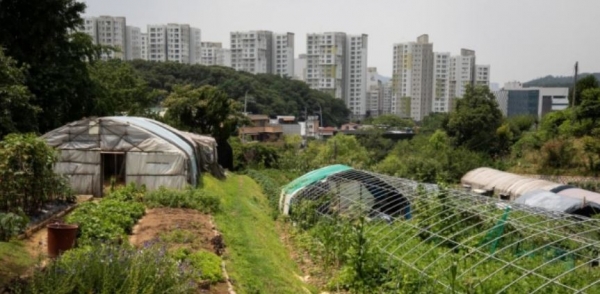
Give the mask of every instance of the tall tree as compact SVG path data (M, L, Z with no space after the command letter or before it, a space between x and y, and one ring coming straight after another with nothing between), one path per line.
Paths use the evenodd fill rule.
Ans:
M456 110L450 114L448 123L446 127L446 131L448 135L454 138L455 144L462 146L474 151L483 151L493 153L494 149L493 147L497 129L501 126L503 118L500 110L494 96L490 91L488 87L482 86L467 86L465 94L463 98L458 100L456 104Z
M94 87L94 92L97 103L94 112L99 115L112 115L122 113L129 115L144 115L148 108L157 104L155 100L156 96L162 94L151 90L146 82L130 64L119 60L111 60L107 62L96 62L89 65L89 71Z
M599 82L594 75L589 75L582 78L577 81L576 86L575 93L573 93L573 89L570 89L569 101L572 102L573 96L574 94L575 100L575 105L580 105L582 101L582 93L587 90L590 89L599 88L600 86Z
M6 49L6 53L17 61L20 65L27 64L29 68L26 78L26 84L34 96L33 103L41 108L43 112L37 118L38 130L43 132L59 126L69 121L79 119L83 116L93 114L95 103L92 84L87 69L86 60L92 61L98 57L98 48L94 45L89 37L82 33L72 33L84 23L80 15L85 11L85 4L74 0L33 0L29 1L13 0L1 0L0 5L0 45Z
M212 86L205 86L198 88L188 85L183 86L175 86L173 91L166 99L163 104L168 109L165 115L166 119L171 122L179 128L203 134L209 134L214 137L217 141L226 141L235 130L237 126L245 122L245 118L241 114L240 109L241 105L229 97L222 91Z
M1 47L0 50L0 141L7 133L22 131L35 131L36 128L35 119L40 109L30 104L32 95L24 83L26 71L25 67L18 67L13 59L5 55Z

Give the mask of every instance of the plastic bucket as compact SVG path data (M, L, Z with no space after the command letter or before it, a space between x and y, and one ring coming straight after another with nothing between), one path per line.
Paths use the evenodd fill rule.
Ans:
M55 223L47 225L47 235L48 253L49 257L54 258L58 256L67 250L73 248L76 239L76 235L78 230L78 225L65 224L59 223Z

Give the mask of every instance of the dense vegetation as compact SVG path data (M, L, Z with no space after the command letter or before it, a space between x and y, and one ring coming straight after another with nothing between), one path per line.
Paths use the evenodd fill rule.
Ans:
M572 289L586 289L590 292L598 291L599 286L595 284L600 274L594 267L597 250L591 243L598 239L596 223L574 223L570 220L557 219L524 211L506 209L496 206L496 201L475 201L471 198L456 197L443 189L435 193L420 191L411 200L411 221L400 219L390 222L372 220L367 221L360 211L334 212L325 216L318 213L326 210L322 204L332 199L304 200L295 204L291 219L299 230L297 238L302 246L334 274L327 287L333 290L349 290L355 293L519 293L537 290L554 293L571 293ZM578 238L567 238L576 231ZM326 198L334 195L321 195Z
M573 76L555 76L549 75L544 77L538 78L524 83L523 85L527 87L571 87L573 84ZM578 77L579 80L591 75L595 77L596 79L600 79L600 73L581 73Z

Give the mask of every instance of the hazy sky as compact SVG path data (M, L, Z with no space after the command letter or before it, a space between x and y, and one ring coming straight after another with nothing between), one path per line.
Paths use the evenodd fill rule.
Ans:
M229 47L229 31L262 30L295 33L295 55L306 53L306 33L340 31L352 34L369 34L368 66L377 67L380 74L391 77L393 44L415 40L417 36L426 33L434 44L434 51L458 54L463 47L476 50L478 64L491 64L491 82L503 83L514 80L525 81L550 74L555 75L572 75L574 62L579 60L580 72L600 72L600 0L371 0L152 0L84 0L87 4L86 16L110 15L126 17L128 25L141 27L145 33L147 24L186 23L202 29L202 40L222 42L225 47Z

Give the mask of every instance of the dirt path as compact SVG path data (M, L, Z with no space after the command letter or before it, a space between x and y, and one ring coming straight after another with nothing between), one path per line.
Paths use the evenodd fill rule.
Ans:
M129 238L131 244L138 247L144 246L148 242L155 242L161 239L163 240L168 239L171 248L175 248L186 247L195 250L203 249L208 251L215 252L223 249L213 245L214 229L209 215L190 209L157 208L147 210L145 216L134 226L132 235ZM223 282L215 285L211 285L209 289L201 289L198 293L209 293L222 294L229 293L227 283Z

